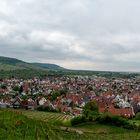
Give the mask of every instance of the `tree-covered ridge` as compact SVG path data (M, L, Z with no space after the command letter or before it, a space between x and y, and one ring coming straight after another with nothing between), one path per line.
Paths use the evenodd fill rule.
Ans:
M25 62L24 61L13 58L4 57L0 57L0 70L9 71L14 70L29 69L40 69L42 68L33 65L29 63Z
M7 70L9 71L1 70L0 73L0 78L10 78L14 77L17 78L21 78L26 79L36 77L42 77L46 76L48 72L46 70L42 70L30 69L18 69L14 70Z
M59 65L47 63L31 63L35 66L36 66L47 69L56 70L64 70L64 68L59 66Z
M23 67L28 68L38 68L43 69L41 68L45 69L57 70L61 70L65 69L55 64L45 63L31 63L25 62L21 60L19 60L15 58L4 57L0 56L0 64L5 65L12 66L10 65L14 66L21 67L25 68Z
M5 64L10 64L14 65L18 63L26 63L22 61L15 58L12 58L0 56L0 63Z
M31 78L35 76L46 76L46 73L51 76L66 75L75 75L90 76L94 75L99 76L110 78L116 77L125 78L129 78L133 77L138 76L140 75L140 73L121 72L103 71L97 71L79 70L74 70L66 69L55 64L41 63L31 63L25 62L21 60L19 60L15 58L3 57L1 55L0 60L0 78L9 77L13 76L18 78L22 77L27 78Z

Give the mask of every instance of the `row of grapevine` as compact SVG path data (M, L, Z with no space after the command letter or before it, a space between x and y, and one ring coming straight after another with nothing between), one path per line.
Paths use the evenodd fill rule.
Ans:
M48 122L48 121L51 122L52 121L53 122L58 121L62 122L66 121L70 121L72 117L73 116L63 114L61 113L54 113L46 112L32 111L23 111L23 114L27 116L27 117L34 118L40 120L42 120Z
M39 114L38 112L34 112L34 114L30 110L28 113L23 111L19 111L3 110L0 109L0 140L75 140L79 139L80 140L140 140L140 133L138 132L122 133L114 133L110 134L104 133L86 133L80 134L74 131L62 130L59 126L49 123L49 118L61 121L63 121L66 119L70 120L70 117L66 115L58 113L56 118L56 114L52 113L44 113ZM30 117L35 117L35 116L31 116L34 115L36 114L36 117L38 120L27 118ZM45 124L44 121L37 121L40 119L37 117L42 114L42 116L39 117L41 118L40 120L45 120L46 118L46 120Z

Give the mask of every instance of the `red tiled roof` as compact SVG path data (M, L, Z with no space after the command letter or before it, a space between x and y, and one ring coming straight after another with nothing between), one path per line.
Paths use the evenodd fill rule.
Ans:
M100 94L105 97L110 96L114 95L113 94L112 92L104 92Z
M114 106L110 106L107 108L99 107L99 112L109 112L115 115L119 115L129 117L134 116L134 114L132 108L115 108Z
M67 94L66 97L67 99L71 99L74 103L79 102L77 103L82 102L82 97L79 95L71 94Z
M109 112L115 115L119 115L129 117L134 116L134 112L133 112L132 108L115 108L111 102L107 100L102 100L104 99L98 98L101 100L93 100L96 102L99 109L99 112Z

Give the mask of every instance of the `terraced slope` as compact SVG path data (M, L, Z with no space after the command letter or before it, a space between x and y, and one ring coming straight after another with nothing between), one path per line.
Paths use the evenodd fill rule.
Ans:
M61 122L64 123L71 120L73 116L67 115L60 113L54 113L48 112L34 111L24 111L26 110L22 111L23 114L28 117L31 118L35 119L40 120L51 123Z
M90 124L73 127L70 126L66 128L61 126L63 124L58 124L55 122L63 120L61 121L69 120L71 117L62 114L50 113L31 111L27 111L8 109L0 109L0 140L80 140L131 140L140 140L140 133L138 132L130 131L122 129L124 128L115 127L111 126Z

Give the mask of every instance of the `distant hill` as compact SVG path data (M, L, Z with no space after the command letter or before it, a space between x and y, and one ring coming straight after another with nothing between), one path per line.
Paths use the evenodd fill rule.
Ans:
M25 62L21 60L15 59L17 58L12 58L0 56L0 70L6 70L4 71L15 70L20 70L27 69L25 70L29 69L42 70L60 70L65 69L57 65L53 64L37 63L31 63Z
M47 69L52 70L64 70L64 68L59 66L60 65L46 63L31 63L35 66L36 66Z
M31 69L41 69L37 67L36 67L29 63L25 62L24 61L13 58L5 57L0 57L0 70L8 71L15 70Z
M26 63L23 61L19 60L15 58L12 58L0 56L0 64L5 64L16 65L18 63Z
M53 76L70 75L78 75L93 76L91 75L101 76L109 78L117 77L124 78L129 78L137 76L140 76L140 73L120 72L102 71L97 71L79 70L74 70L66 69L60 66L55 64L43 63L29 63L21 60L15 59L17 58L12 58L0 56L0 78L9 77L28 78L37 77L35 76L43 77L47 75Z

